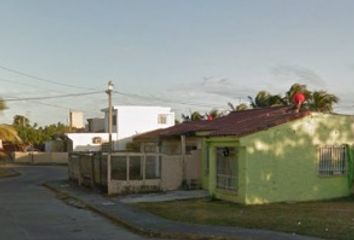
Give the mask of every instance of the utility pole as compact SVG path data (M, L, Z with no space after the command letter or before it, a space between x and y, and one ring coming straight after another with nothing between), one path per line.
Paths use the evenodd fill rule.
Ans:
M108 83L108 87L106 91L106 92L108 95L108 123L109 141L109 152L111 153L113 151L112 134L112 114L113 116L112 109L112 97L113 85L112 81L109 81Z

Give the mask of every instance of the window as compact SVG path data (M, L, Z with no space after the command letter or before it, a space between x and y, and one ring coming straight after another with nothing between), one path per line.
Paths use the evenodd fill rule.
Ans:
M117 115L112 115L112 126L117 126Z
M328 145L326 146L322 146L318 148L319 168L319 175L324 176L344 175L346 173L347 161L347 150L345 145L337 146L332 145Z
M216 149L217 159L217 174L216 178L217 182L217 188L220 189L231 191L237 191L237 175L238 167L237 156L237 152L235 148L223 147L219 147Z
M158 124L167 124L167 115L165 114L159 114L158 117Z
M191 154L193 150L194 151L198 149L196 145L187 145L186 148L186 154Z
M102 142L102 138L100 137L96 137L92 138L92 143L95 144L101 144Z
M142 164L142 157L140 156L130 156L129 163L129 179L132 180L139 180L143 179Z
M159 156L155 155L150 155L152 156L146 156L145 165L145 178L148 179L155 179L160 178L160 167L161 163L160 162L161 160Z
M125 156L112 156L111 161L111 178L115 180L127 180L127 157Z
M145 143L143 146L143 152L150 153L152 153L157 152L157 148L156 144L152 143Z

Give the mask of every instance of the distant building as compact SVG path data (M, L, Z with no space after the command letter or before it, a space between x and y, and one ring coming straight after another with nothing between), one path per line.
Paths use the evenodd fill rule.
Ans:
M84 121L84 117L83 112L75 111L70 111L69 116L69 121L70 127L77 128L85 128Z
M121 150L125 149L126 143L131 142L133 136L146 132L158 129L170 127L175 124L175 113L171 111L171 107L147 106L113 106L112 121L112 132L117 134L118 142L118 149ZM108 132L108 109L101 110L105 113L105 132Z
M154 130L161 129L173 126L175 123L175 114L172 112L170 107L144 106L113 106L112 123L112 139L114 143L114 150L125 150L126 144L132 141L132 139L135 135ZM102 151L102 146L108 142L108 109L102 109L105 114L104 119L95 118L91 119L88 119L87 132L89 133L70 133L66 134L71 141L71 144L68 149L70 151ZM101 134L100 128L104 129ZM102 120L103 121L103 128L102 126Z
M105 119L103 118L89 118L88 120L87 118L86 132L95 133L101 133L105 132Z

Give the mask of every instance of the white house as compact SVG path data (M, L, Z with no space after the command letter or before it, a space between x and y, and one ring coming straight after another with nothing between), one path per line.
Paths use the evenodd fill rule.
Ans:
M104 131L105 133L105 119L103 118L88 118L87 121L87 123L85 127L85 131L88 132L94 133L99 132L103 133Z
M127 143L132 141L132 136L157 129L166 128L175 125L175 114L172 112L170 107L144 106L113 106L112 123L113 127L112 135L112 139L114 142L114 150L124 150ZM104 124L104 133L70 133L66 134L71 141L71 147L69 147L69 151L100 151L102 143L108 143L108 109L101 110L105 113Z
M171 107L147 106L113 106L112 122L113 128L113 133L116 133L118 138L118 149L120 150L125 149L125 145L132 140L132 136L139 134L149 131L157 129L170 127L175 124L175 113L171 111ZM102 110L105 114L105 132L108 132L108 108Z
M83 112L77 111L70 111L69 116L69 120L70 126L76 128L80 128L80 129L85 127L84 122L84 117Z

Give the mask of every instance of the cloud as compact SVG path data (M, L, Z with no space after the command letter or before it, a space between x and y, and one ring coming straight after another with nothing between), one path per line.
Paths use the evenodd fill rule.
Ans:
M312 85L319 85L323 86L327 84L325 82L321 77L321 76L311 69L299 66L283 65L278 65L271 70L272 75L273 75L278 79L284 81L288 82L287 83L291 82L291 84L297 82Z

